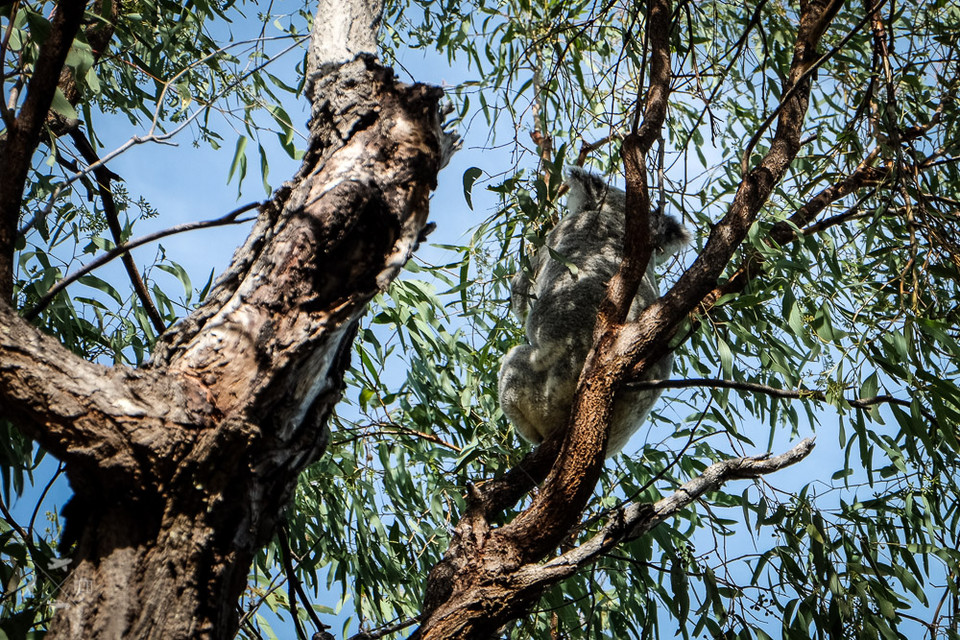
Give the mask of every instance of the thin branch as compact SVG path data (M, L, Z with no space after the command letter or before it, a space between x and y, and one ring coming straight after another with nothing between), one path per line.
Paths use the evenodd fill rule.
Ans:
M773 397L788 399L811 399L821 401L826 401L826 392L818 389L783 389L757 383L718 379L698 378L663 380L650 380L631 382L626 385L629 389L669 389L692 388L722 388L759 393ZM850 405L859 408L865 408L882 403L890 403L909 407L912 402L887 395L850 399L846 400Z
M816 235L832 227L847 223L852 220L860 219L877 215L871 211L864 211L861 206L871 197L877 193L875 189L867 193L852 206L842 213L829 217L803 228L800 232L805 236Z
M278 526L277 533L280 551L282 565L287 579L288 591L288 598L291 616L293 620L297 637L302 640L307 640L307 635L299 618L297 602L299 587L299 581L295 573L292 561L292 556L285 523ZM318 627L321 629L326 627Z
M777 388L757 383L719 379L697 378L671 380L650 380L630 382L624 386L635 389L723 388L758 393L777 398L788 399L810 399L823 402L827 401L827 392L819 389L800 389L794 390ZM880 404L892 404L909 408L912 407L912 401L885 394L875 396L856 398L845 398L844 401L852 407L858 409L867 409ZM938 424L935 416L928 411L921 409L921 414L933 424Z
M3 35L2 41L0 41L0 97L2 97L4 80L4 75L2 71L5 67L4 63L9 42L13 29L19 7L19 0L11 0L10 4L13 4L8 17L8 23ZM8 107L4 101L0 98L0 116L3 120L5 125L9 130L14 124L14 117L12 112L13 106ZM1 2L0 6L4 6Z
M529 565L518 573L516 578L525 588L546 587L574 574L578 570L605 555L620 543L634 539L650 531L658 525L676 514L706 493L718 490L722 485L731 480L754 478L772 473L797 463L807 457L814 447L814 439L803 440L788 452L777 456L766 455L735 458L714 463L698 476L685 483L670 495L653 504L645 503L635 503L614 512L609 519L607 525L585 543L541 565Z
M768 0L761 0L756 6L738 41L731 46L724 55L734 52L725 68L718 75L718 80L710 96L704 100L707 107L699 113L697 119L690 127L686 139L677 147L686 148L693 136L693 132L697 131L704 118L705 114L723 86L723 80L739 58L739 54L747 42L752 29L759 24L762 11ZM711 121L711 135L713 135L713 127Z
M390 634L411 626L419 621L419 617L415 617L404 621L384 626L374 630L366 632L361 632L350 637L348 640L376 640Z
M155 133L157 128L164 97L172 83L193 68L234 47L257 41L251 40L233 43L210 54L186 67L164 83L147 135L143 136L133 136L121 145L95 162L67 178L63 183L59 184L49 198L44 209L33 216L18 232L21 237L30 230L38 218L42 218L49 214L59 196L67 186L134 147L145 143L173 144L168 142L196 120L208 108L218 99L237 86L249 77L288 52L297 48L306 37L296 39L294 44L251 69L212 97L171 131L160 134ZM291 38L290 36L281 36L267 40L279 40Z
M75 0L65 0L57 4L50 22L50 32L41 47L33 68L24 102L18 114L13 120L13 126L8 127L6 138L0 141L0 300L11 301L13 293L13 279L16 232L24 190L41 129L50 109L68 53L82 22L86 3Z
M101 162L93 172L96 180L106 220L116 246L122 245L122 229L120 225L117 207L110 182L117 176ZM122 255L121 259L136 294L158 334L162 334L166 328L166 324L156 307L142 278L131 253L127 252ZM70 135L78 151L88 164L99 163L99 158L91 143L78 127L70 129Z
M886 0L880 0L873 10L859 21L836 46L817 60L803 72L782 97L777 107L764 121L749 140L743 152L741 159L741 175L745 176L749 169L749 158L762 135L778 117L789 101L804 84L806 80L811 78L822 65L836 55L854 36L858 34L863 26L870 20L872 15L882 7ZM827 23L833 16L829 15ZM837 4L838 10L842 2Z
M243 206L219 218L211 220L178 225L168 229L149 234L112 249L55 284L33 307L23 313L23 317L29 320L36 318L41 311L63 290L78 279L118 257L140 246L169 236L199 229L234 224L240 224L253 220L254 218L237 219L240 214L263 205L263 203L255 202Z
M278 527L278 535L284 555L284 563L288 581L303 604L308 616L312 621L317 632L323 632L331 627L322 622L313 607L308 596L304 590L301 582L296 575L292 562L293 558L288 535L288 525L284 523ZM291 611L297 623L298 631L300 627L295 611L294 593L290 593Z
M609 142L613 139L613 135L611 134L591 143L584 142L581 146L577 159L574 163L577 166L583 166L591 153Z
M423 439L438 445L449 449L457 453L461 452L462 448L444 440L436 435L412 429L398 423L382 421L377 421L369 424L359 425L348 430L351 431L359 430L369 427L376 427L381 435L408 435ZM361 439L372 437L367 435L357 435L339 440L332 440L329 446L340 446Z
M57 469L45 486L38 499L30 519L28 526L28 531L32 537L35 527L35 523L47 495L55 483L64 472L65 468L63 462L60 462Z

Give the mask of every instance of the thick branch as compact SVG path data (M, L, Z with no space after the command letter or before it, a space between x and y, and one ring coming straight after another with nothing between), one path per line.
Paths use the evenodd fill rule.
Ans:
M461 519L445 558L430 574L424 606L424 623L413 638L479 638L492 633L504 622L523 613L540 594L540 587L515 583L510 577L542 558L571 529L594 488L602 463L613 395L633 363L641 371L652 363L684 316L695 308L712 288L745 237L759 211L797 154L810 92L811 75L805 74L818 58L816 50L819 40L842 3L836 0L814 0L803 4L792 64L780 95L788 96L779 113L778 127L768 152L744 178L727 214L714 228L704 250L671 291L643 312L638 321L615 331L601 331L584 368L572 413L573 421L566 435L558 461L532 505L506 526L492 531L482 513L468 513ZM654 26L653 14L670 6L662 1L651 7L650 34L668 35L669 24ZM609 305L602 322L614 327L619 305ZM644 150L638 133L628 162L638 165L635 152ZM623 292L610 287L612 301L627 299L626 277Z
M672 4L668 1L653 2L649 8L649 20L646 31L650 41L650 84L647 92L642 123L624 139L622 149L626 178L626 219L623 263L608 285L607 295L600 306L594 335L596 339L625 320L630 306L653 252L650 236L650 201L646 172L646 157L654 142L660 137L667 110L671 77L670 33L672 29Z
M807 227L828 207L848 196L868 187L876 187L888 179L891 173L891 166L877 167L873 165L880 158L881 147L876 147L867 154L854 171L835 183L823 189L797 210L787 219L774 224L769 233L769 241L781 247L797 239L797 229L802 229L803 234L817 229ZM752 251L740 264L727 281L717 286L703 298L702 304L703 308L709 308L724 296L742 291L752 279L762 273L764 258L758 251ZM902 140L912 140L923 136L940 121L939 109L924 127L915 127L903 133ZM920 170L926 167L916 166Z
M71 464L71 479L76 490L77 477L94 482L106 477L133 486L147 486L176 446L187 438L177 434L179 426L198 421L199 416L187 416L188 399L198 406L188 387L151 375L119 367L108 368L83 360L67 350L54 338L40 332L21 318L5 303L0 302L0 414L14 421L23 431L61 459Z
M138 406L120 406L160 442L147 442L133 452L151 461L169 433L185 444L163 460L155 477L128 483L145 488L128 504L99 499L101 495L85 491L79 512L92 513L81 529L65 591L80 594L56 614L49 637L99 637L98 629L110 628L116 636L144 638L232 638L236 629L235 601L246 583L249 563L257 549L272 535L281 510L289 499L300 471L324 451L329 435L326 421L339 399L358 320L370 299L397 275L416 244L427 218L429 196L441 164L442 133L438 108L439 88L401 83L371 56L362 55L315 77L310 144L298 174L264 205L249 238L200 308L162 336L141 376L152 381L151 388L169 395L167 380L179 381L195 395L170 402L171 406L194 408L187 434L168 427L158 436ZM154 606L131 609L130 590Z
M835 0L820 0L806 3L803 8L790 71L784 81L782 93L785 98L779 109L778 125L768 151L754 168L745 175L727 213L713 228L702 252L681 276L674 287L641 314L637 321L626 327L619 337L620 347L635 362L632 375L640 373L655 360L680 321L707 299L721 274L744 239L761 209L797 154L811 87L811 77L806 73L818 59L816 50L820 37L842 3Z
M629 363L613 350L615 330L626 317L653 250L650 240L650 203L646 179L645 156L660 133L665 117L671 76L669 35L672 27L672 3L668 0L651 3L647 28L651 42L650 65L650 84L647 94L643 121L638 131L627 136L623 148L627 179L626 224L623 262L608 286L606 298L601 304L595 331L595 350L587 359L572 411L572 424L566 435L557 464L547 478L542 491L528 508L495 534L518 544L518 550L524 561L532 561L549 552L576 521L593 490L602 468L608 433L609 417L615 390Z
M471 595L478 601L487 603L487 608L472 628L473 635L453 625L445 626L444 622L470 613L461 609L450 611L447 620L435 621L435 628L444 628L448 636L432 635L433 629L428 634L421 628L412 638L455 638L484 637L480 631L498 628L496 614L503 615L502 611L522 611L524 603L542 593L545 588L573 575L578 571L608 553L620 543L637 538L678 513L706 493L717 490L729 480L754 478L775 472L797 463L807 457L814 447L813 439L804 439L788 452L777 456L766 455L737 458L714 463L699 476L687 482L672 494L654 504L642 503L628 505L612 513L605 527L585 543L543 564L531 563L503 577L501 581L477 586Z
M374 55L378 52L377 37L383 10L383 0L319 0L310 41L307 68L308 88L306 94L312 98L312 89L315 75L350 60L361 54Z

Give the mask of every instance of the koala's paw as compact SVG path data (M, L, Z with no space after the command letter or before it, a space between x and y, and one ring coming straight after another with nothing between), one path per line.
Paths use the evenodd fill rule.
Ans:
M452 102L448 101L440 106L439 113L439 119L441 123L441 134L440 145L441 149L440 166L441 169L447 165L454 154L462 148L463 142L458 132L452 128L459 122L459 118L448 118L454 111L454 106Z

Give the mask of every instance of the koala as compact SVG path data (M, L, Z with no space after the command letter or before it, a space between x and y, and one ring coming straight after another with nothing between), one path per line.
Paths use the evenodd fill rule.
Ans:
M502 409L523 438L538 444L553 432L567 425L580 373L590 349L598 310L609 282L622 262L625 227L625 192L610 186L600 177L578 168L571 168L568 177L567 213L546 236L545 245L531 258L532 273L520 272L512 279L511 309L524 324L527 343L512 348L504 357L499 374L499 398ZM676 253L691 237L675 218L654 212L651 219L655 251L629 310L627 321L632 321L660 295L654 267ZM619 452L649 413L660 392L656 390L621 390L615 399L606 454L608 458ZM673 357L670 353L654 364L646 379L669 378Z

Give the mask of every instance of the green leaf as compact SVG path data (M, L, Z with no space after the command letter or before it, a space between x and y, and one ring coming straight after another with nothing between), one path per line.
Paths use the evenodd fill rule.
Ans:
M232 163L228 173L227 182L229 183L235 173L239 168L239 182L242 182L244 176L246 171L246 164L245 149L248 141L246 136L240 136L237 141Z
M262 180L262 184L266 195L269 195L273 192L268 180L269 169L267 155L262 145L258 145L260 161L260 168Z
M87 286L106 294L118 303L123 304L123 298L112 285L96 276L92 275L85 275L78 279L79 283Z
M54 94L51 104L51 109L58 114L70 120L75 120L79 117L74 107L66 98L59 87L57 87Z
M472 199L472 189L475 182L482 174L482 170L476 167L471 167L463 173L463 189L464 197L469 208L473 210Z
M192 284L188 274L184 268L179 263L171 262L168 264L162 263L157 265L157 268L173 275L180 282L184 289L185 294L188 302L192 294Z
M733 356L729 345L721 338L717 337L717 348L721 363L722 376L726 379L731 379L733 372Z

